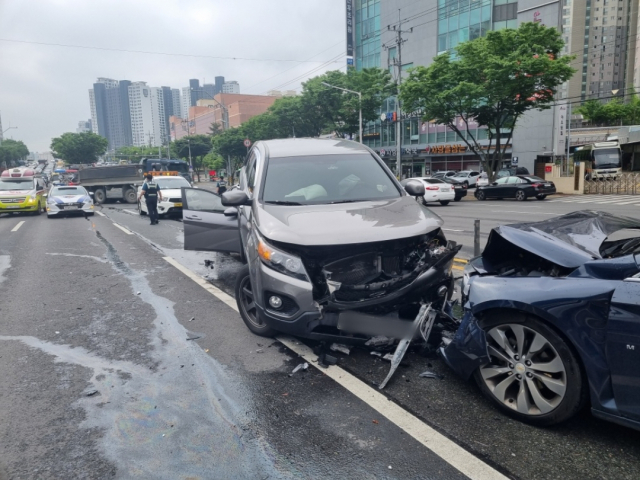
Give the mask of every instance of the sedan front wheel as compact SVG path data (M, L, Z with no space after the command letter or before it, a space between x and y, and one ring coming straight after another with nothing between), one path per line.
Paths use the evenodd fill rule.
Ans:
M542 426L560 423L575 415L585 404L587 397L587 386L581 366L576 356L566 341L554 330L542 321L532 317L525 317L522 313L496 313L484 321L482 327L486 334L490 362L475 371L475 379L484 395L507 414L521 421Z

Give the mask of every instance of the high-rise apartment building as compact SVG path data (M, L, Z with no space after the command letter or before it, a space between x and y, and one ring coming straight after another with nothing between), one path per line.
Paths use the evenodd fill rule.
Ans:
M191 106L190 102L191 96L191 91L190 87L183 87L181 95L181 103L180 108L181 118L186 119L188 115L190 106Z
M228 81L223 84L222 89L222 93L233 94L240 94L240 90L239 83L236 81Z
M202 99L209 99L214 97L217 92L216 93L216 88L215 84L203 84L202 88L203 94L201 98Z
M171 90L172 96L172 114L176 116L181 117L182 112L181 107L181 99L180 90L178 89L173 89Z
M225 82L225 80L224 76L216 76L214 80L215 84L214 95L219 94L217 93L222 93L222 87Z
M81 133L92 132L92 120L90 119L88 120L83 120L78 122L78 126L76 129L76 133Z
M129 96L133 145L138 146L160 146L168 140L165 120L163 88L148 87L146 82L134 82L129 87Z
M190 102L189 106L196 106L197 100L201 99L203 95L202 92L199 81L198 79L189 79L190 97Z
M108 139L108 147L111 152L121 147L132 144L128 94L128 87L131 82L127 80L118 81L113 79L103 78L98 78L97 82L93 84L93 88L89 91L92 131Z

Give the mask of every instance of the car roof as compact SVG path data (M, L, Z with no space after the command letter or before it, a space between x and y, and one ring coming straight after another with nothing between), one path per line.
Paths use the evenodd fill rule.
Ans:
M342 139L297 138L295 139L281 139L262 141L258 142L258 145L262 145L267 151L270 158L292 157L315 155L328 155L363 154L370 153L369 149L363 145L353 141Z

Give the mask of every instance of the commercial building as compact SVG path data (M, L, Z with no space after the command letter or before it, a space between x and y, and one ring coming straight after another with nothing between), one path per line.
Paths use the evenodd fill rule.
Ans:
M578 71L570 81L558 90L557 99L568 103L556 105L550 110L530 112L521 119L513 133L512 143L506 150L506 163L513 161L532 170L536 161L548 161L565 153L566 124L569 118L569 102L576 108L582 101L592 98L608 99L614 96L625 98L633 85L640 88L640 42L636 42L640 26L638 20L638 0L558 0L554 1L526 0L438 0L437 5L411 0L346 0L347 63L358 69L373 67L388 69L397 78L398 73L419 65L428 66L437 55L455 48L459 43L483 36L490 30L513 28L524 22L536 22L561 30L566 43L565 54L578 55L573 65ZM365 126L363 138L365 143L379 152L395 171L397 140L397 121L401 121L400 138L403 176L428 174L437 170L479 168L479 160L469 151L461 138L444 126L422 121L419 112L402 113L398 119L395 98L388 98L380 110L381 119ZM487 147L489 142L487 129L471 123L463 135L474 135L482 146ZM508 137L510 132L504 130L501 136Z
M296 90L286 90L282 91L278 90L269 90L267 93L268 96L283 97L289 97L298 95Z
M128 88L131 82L127 80L118 81L113 79L103 78L98 78L97 82L93 84L93 88L89 90L89 94L91 114L91 127L93 132L105 137L108 141L108 151L113 151L123 146L131 145L131 124L129 110Z
M270 96L234 94L226 94L217 94L213 99L200 99L195 107L189 107L188 118L170 117L170 124L171 140L177 140L187 135L204 134L209 134L211 124L218 123L225 129L239 126L248 119L266 112L269 107L275 102L276 97Z
M129 95L131 122L133 141L133 146L161 146L168 140L165 121L163 88L148 87L146 82L134 82L129 87Z
M222 89L222 93L229 94L238 94L240 93L240 89L239 84L237 81L228 81L223 84Z
M76 133L81 133L92 132L92 120L90 119L88 120L82 120L78 122L78 126L76 129Z

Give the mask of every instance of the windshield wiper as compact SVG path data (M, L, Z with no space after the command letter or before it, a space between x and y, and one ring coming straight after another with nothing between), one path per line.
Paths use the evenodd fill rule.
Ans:
M336 204L349 203L362 202L366 200L340 200L342 201L338 201L328 202L331 204Z
M275 200L273 201L265 201L266 204L282 205L297 206L302 205L301 203L292 201L281 201Z

